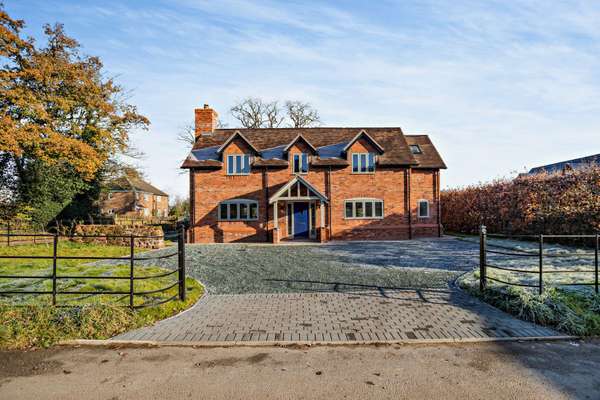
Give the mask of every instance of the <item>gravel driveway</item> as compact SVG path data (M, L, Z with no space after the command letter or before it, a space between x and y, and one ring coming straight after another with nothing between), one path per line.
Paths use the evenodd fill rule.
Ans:
M460 274L475 267L478 261L478 244L450 238L433 238L394 242L335 242L322 245L312 244L301 245L233 244L186 245L187 270L189 274L204 283L211 294L276 293L364 290L382 288L444 288ZM158 265L175 268L176 258L159 260ZM153 254L167 254L174 249L163 249ZM158 261L151 261L155 266Z

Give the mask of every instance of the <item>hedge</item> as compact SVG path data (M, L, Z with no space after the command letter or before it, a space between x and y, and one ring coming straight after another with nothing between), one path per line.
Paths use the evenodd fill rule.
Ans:
M473 234L478 232L479 225L483 224L488 227L488 232L510 234L596 234L600 228L600 167L592 166L583 169L553 174L525 175L512 179L502 179L487 183L442 191L442 221L446 232Z

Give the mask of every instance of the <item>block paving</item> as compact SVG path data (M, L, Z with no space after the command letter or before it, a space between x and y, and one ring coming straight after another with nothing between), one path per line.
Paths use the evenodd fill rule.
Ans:
M356 292L217 295L206 295L193 307L184 313L151 326L121 334L113 339L126 340L180 342L237 342L241 341L268 342L308 341L329 342L437 340L457 340L485 338L515 338L560 336L554 330L519 320L458 290L450 289L381 289Z

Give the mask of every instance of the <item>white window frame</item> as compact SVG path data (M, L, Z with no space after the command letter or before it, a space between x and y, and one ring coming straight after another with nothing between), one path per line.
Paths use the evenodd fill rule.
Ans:
M375 173L376 169L376 153L351 153L351 166L353 174L371 174ZM362 171L363 167L363 156L365 157L366 165L364 171ZM369 164L370 164L369 160L372 156L372 170L369 170ZM357 171L354 170L355 162L355 155L357 158Z
M226 174L231 176L238 175L249 175L251 171L251 160L250 155L246 154L227 154L226 157ZM236 173L236 167L237 157L241 157L241 171ZM229 166L232 165L233 167L231 173ZM248 172L243 172L246 168Z
M420 218L429 218L430 216L430 204L429 200L425 199L419 199L417 202L417 217ZM427 211L426 215L422 215L421 212L421 205L422 203L426 203L427 205Z
M259 208L258 201L249 199L236 199L234 200L227 200L219 203L217 208L218 218L219 221L255 221L259 219ZM242 204L247 206L248 218L241 218L241 206ZM256 218L250 218L250 205L252 204L256 205ZM226 204L227 210L227 217L223 218L221 214L221 206ZM231 218L231 210L235 206L237 218Z
M297 174L304 175L308 173L309 169L309 155L306 153L297 153L292 155L292 172L293 174ZM300 171L296 170L296 158L298 158L299 162L298 161L299 170Z
M353 199L346 199L344 202L344 206L343 211L344 215L344 219L354 219L363 220L361 219L372 220L383 219L385 215L385 208L383 199L369 198L355 198ZM361 202L363 211L363 216L359 217L356 216L356 204ZM372 204L372 217L367 217L365 212L366 210L366 203ZM348 203L352 203L352 216L348 217L346 213L347 205ZM381 216L376 216L376 208L375 203L381 203Z

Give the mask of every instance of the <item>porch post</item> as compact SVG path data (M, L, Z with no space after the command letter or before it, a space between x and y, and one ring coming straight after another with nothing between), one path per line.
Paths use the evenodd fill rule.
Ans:
M325 210L324 203L321 199L319 203L320 207L320 227L318 231L319 233L319 240L322 244L326 241L326 237L325 218Z
M272 243L277 244L275 243L279 243L279 237L280 239L278 224L278 201L275 201L273 205L274 209L273 214L274 221L273 222L273 232Z
M325 217L323 201L322 200L318 203L320 203L320 227L323 228L325 227Z

